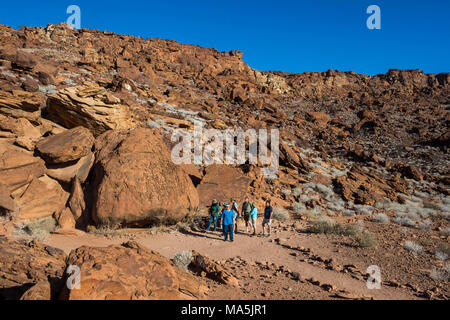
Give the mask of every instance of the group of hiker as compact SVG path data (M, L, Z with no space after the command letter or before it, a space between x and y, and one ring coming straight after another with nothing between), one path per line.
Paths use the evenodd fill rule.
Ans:
M237 202L232 198L229 203L223 203L222 205L216 200L213 201L209 209L210 218L208 226L206 230L210 231L212 226L214 226L213 231L216 231L219 220L223 230L224 241L228 241L228 237L232 243L234 240L234 234L238 233L238 220L244 219L247 234L251 230L253 235L256 236L257 232L257 226L256 226L258 215L258 210L256 204L250 201L249 197L246 195L240 211ZM264 236L271 236L271 229L273 210L270 199L265 202L264 217L262 225L263 233ZM266 226L269 232L266 235Z

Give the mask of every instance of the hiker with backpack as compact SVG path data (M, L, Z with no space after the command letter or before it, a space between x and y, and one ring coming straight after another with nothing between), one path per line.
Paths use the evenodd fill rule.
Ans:
M264 219L262 224L263 230L263 235L266 236L270 236L271 234L271 226L273 214L273 209L271 205L271 201L269 200L267 200L264 212ZM268 235L266 235L265 228L266 224L268 227Z
M246 231L248 234L249 230L249 226L251 217L251 213L254 207L256 207L257 206L253 203L249 201L249 197L247 196L246 195L245 200L242 206L241 214L243 215L246 226Z
M211 206L209 209L210 218L209 223L207 229L207 231L210 231L210 229L213 223L214 223L214 232L215 232L217 228L217 224L220 214L220 204L215 200L214 199Z
M234 211L230 209L230 205L228 204L224 204L224 210L223 210L221 215L222 221L222 226L224 238L224 242L228 240L228 236L230 236L230 241L232 242L234 241L233 232L235 221L235 215Z
M235 229L234 231L237 235L238 230L238 226L237 222L240 215L237 202L232 198L231 201L231 210L234 211L235 215Z

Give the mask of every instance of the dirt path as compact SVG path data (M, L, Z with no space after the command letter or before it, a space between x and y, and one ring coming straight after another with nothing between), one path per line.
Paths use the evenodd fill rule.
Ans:
M355 278L348 274L326 269L322 266L317 266L301 261L288 250L276 243L273 239L281 236L300 241L302 236L288 232L272 235L271 239L260 237L252 237L246 234L237 234L234 243L223 241L220 232L211 232L207 233L191 231L164 233L159 233L151 236L148 232L139 231L130 236L143 245L162 254L168 258L172 258L176 254L185 250L195 250L212 258L217 261L224 261L231 258L239 257L248 261L264 263L268 262L285 267L292 271L299 272L303 279L313 278L321 283L329 284L340 290L344 290L358 296L370 296L376 299L417 299L409 290L384 286L379 290L368 290L365 280ZM67 253L83 245L99 247L121 243L131 238L127 236L109 239L104 236L98 236L90 234L78 235L80 236L54 235L47 239L46 244L62 249ZM312 245L303 238L305 244ZM259 283L254 286L265 286ZM314 296L308 296L309 299L314 299ZM317 253L318 248L313 248ZM258 287L262 290L265 288Z

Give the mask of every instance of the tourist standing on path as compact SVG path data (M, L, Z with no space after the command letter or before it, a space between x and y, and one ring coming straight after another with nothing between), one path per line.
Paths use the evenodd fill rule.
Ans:
M235 220L234 217L235 214L233 210L230 209L230 205L228 204L224 204L225 209L222 212L221 219L222 217L222 227L224 231L224 241L228 241L228 235L230 235L230 241L232 242L234 241L233 232Z
M253 230L253 236L256 236L256 226L258 215L258 210L256 206L252 209L251 214L251 222Z
M264 212L264 219L262 224L263 230L263 235L266 236L265 230L265 226L268 225L268 231L269 231L267 236L270 236L271 234L271 226L273 213L273 209L271 205L271 201L269 200L267 200Z
M231 209L234 211L235 215L235 228L234 233L237 234L238 230L238 219L240 215L238 207L238 205L234 199L231 199Z
M251 217L251 213L252 209L256 206L251 202L249 201L249 197L247 196L246 196L243 204L241 214L243 215L246 226L246 231L248 234L249 230L249 226Z
M214 223L214 230L215 232L217 228L217 224L220 214L220 207L219 203L215 200L213 200L212 204L209 210L210 218L208 228L207 226L207 231L210 231L210 229L213 223Z

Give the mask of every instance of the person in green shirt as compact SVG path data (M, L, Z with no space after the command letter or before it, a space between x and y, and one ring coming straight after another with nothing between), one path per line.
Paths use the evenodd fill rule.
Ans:
M251 217L251 212L255 206L255 204L249 201L249 197L247 196L246 195L245 200L242 206L241 214L243 215L246 226L246 231L248 234L249 230L250 223Z
M215 200L213 200L212 204L209 209L210 218L209 223L207 229L207 231L210 231L212 225L214 222L214 230L212 231L216 231L217 227L217 223L220 213L220 204Z

